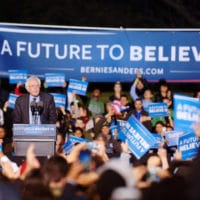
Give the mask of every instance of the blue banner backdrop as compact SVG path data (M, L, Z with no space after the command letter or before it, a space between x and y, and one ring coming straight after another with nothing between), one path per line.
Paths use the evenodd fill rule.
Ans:
M189 30L167 29L163 30L153 29L118 29L71 27L48 26L13 24L0 23L0 76L7 76L8 69L26 69L31 76L33 74L43 78L45 73L56 73L60 72L65 73L66 80L72 79L81 79L82 76L87 76L89 82L111 82L118 81L129 82L134 79L137 69L140 69L144 77L150 81L156 81L161 78L165 78L169 81L175 82L180 81L186 82L199 81L200 65L200 37L199 30Z

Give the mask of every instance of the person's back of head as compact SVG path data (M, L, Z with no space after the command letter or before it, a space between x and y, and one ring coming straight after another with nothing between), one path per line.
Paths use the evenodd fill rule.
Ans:
M108 200L111 196L111 195L115 188L120 187L125 187L126 185L125 181L124 181L123 177L122 177L116 172L112 170L106 170L100 177L97 183L97 192L99 195L101 200Z
M99 178L96 184L97 195L98 195L101 200L107 200L111 198L112 193L116 188L123 187L134 187L135 183L135 180L133 176L131 176L131 174L133 175L132 167L129 164L122 161L118 159L113 159L115 158L111 159L106 163L99 168L98 167L97 171L99 175Z
M46 161L43 166L42 169L42 175L45 183L48 184L52 181L58 182L61 179L66 176L70 167L70 166L64 158L60 156L56 155L54 156L53 156L47 160Z

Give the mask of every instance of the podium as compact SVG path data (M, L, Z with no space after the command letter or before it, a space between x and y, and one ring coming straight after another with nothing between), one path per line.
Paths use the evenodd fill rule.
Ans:
M56 128L54 124L13 124L13 130L14 150L15 156L26 156L26 153L28 148L31 143L34 143L35 147L35 152L36 156L50 156L55 154L56 133Z

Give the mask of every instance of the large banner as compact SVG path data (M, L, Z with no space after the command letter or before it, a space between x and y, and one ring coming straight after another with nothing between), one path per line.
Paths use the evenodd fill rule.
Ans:
M45 73L65 73L66 81L71 78L80 80L83 76L87 76L89 82L112 82L116 81L129 82L135 79L136 72L139 68L146 80L152 81L156 81L161 78L165 78L168 81L186 81L184 82L200 81L199 75L200 71L200 37L199 30L155 30L143 29L139 30L135 29L113 29L73 27L45 26L10 24L6 24L0 23L0 76L8 77L8 69L23 69L27 70L29 75L33 74L43 78Z

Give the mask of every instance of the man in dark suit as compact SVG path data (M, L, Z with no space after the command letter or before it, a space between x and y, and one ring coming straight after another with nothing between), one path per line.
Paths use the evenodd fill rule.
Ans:
M149 116L148 112L146 112L143 108L142 99L139 98L135 100L134 103L134 109L129 111L129 112L126 117L127 121L128 119L131 115L134 115L138 120L139 121L150 131L151 131L152 127L151 122L151 118Z
M56 112L55 103L52 95L40 91L41 83L40 79L36 76L32 76L27 79L25 86L28 93L29 94L25 94L17 98L15 103L15 107L13 111L13 123L31 124L35 124L34 119L34 114L33 116L34 109L39 109L39 123L44 124L55 124L56 122Z

